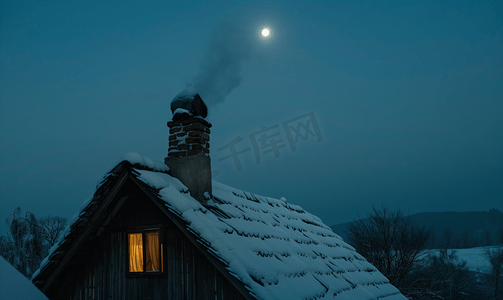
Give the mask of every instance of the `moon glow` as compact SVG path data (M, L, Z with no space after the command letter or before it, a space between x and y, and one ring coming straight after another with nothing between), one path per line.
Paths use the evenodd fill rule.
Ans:
M269 29L265 28L261 31L262 35L262 36L266 37L269 36L270 32Z

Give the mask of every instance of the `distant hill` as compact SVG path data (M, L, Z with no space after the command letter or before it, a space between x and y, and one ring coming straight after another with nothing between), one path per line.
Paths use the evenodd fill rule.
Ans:
M433 212L417 213L409 216L413 223L418 227L429 226L432 230L432 239L430 244L430 248L470 248L474 247L498 245L503 243L503 213L496 209L492 209L487 212ZM352 222L348 222L332 226L331 227L334 232L342 237L345 241L349 241L345 232L347 227Z

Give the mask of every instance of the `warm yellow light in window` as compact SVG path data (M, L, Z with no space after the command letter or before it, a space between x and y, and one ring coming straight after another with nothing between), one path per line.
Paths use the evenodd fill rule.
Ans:
M159 253L160 249L159 240L159 231L153 232L146 232L146 272L153 271L160 271L160 257Z
M129 272L143 272L143 240L142 233L128 233L129 255Z

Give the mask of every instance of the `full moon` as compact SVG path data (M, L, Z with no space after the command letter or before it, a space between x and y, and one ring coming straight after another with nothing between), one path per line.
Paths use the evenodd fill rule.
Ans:
M262 36L267 37L270 33L269 29L265 28L264 28L261 33L262 33Z

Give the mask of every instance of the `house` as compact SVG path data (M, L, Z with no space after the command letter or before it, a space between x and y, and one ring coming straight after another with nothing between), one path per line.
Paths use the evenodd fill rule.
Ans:
M80 211L71 222L60 242L55 245L31 280L50 299L301 299L382 299L391 300L406 299L383 275L315 216L285 200L260 196L211 181L209 146L210 125L206 120L197 94L181 95L172 102L173 121L167 122L170 129L170 147L165 163L154 161L134 153L125 155L104 177L92 198L85 202Z

